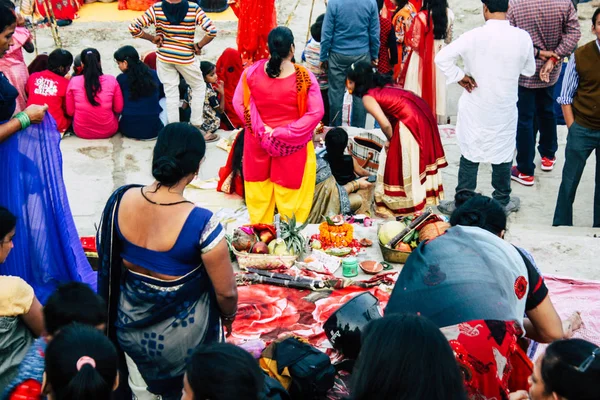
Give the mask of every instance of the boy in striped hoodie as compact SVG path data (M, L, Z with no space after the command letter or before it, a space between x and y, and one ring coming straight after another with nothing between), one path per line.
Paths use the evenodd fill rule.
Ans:
M199 61L195 56L201 54L201 50L216 37L217 30L214 24L196 3L186 0L163 0L154 4L141 16L135 19L129 28L132 36L150 41L157 45L157 73L160 80L163 84L167 102L167 109L168 123L179 122L179 73L184 78L191 89L193 98L191 105L191 115L190 122L197 127L201 127L203 120L203 109L206 86L199 67ZM200 26L207 33L199 42L195 43L195 34L196 26ZM156 35L151 35L143 30L150 25L154 25L156 29Z

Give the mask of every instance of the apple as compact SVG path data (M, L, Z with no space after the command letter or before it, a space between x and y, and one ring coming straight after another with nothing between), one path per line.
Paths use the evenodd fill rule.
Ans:
M251 252L251 253L258 254L269 254L269 249L266 243L262 242L258 242L252 247Z
M274 236L271 231L267 230L262 230L264 231L260 232L259 237L261 242L268 244L274 239Z

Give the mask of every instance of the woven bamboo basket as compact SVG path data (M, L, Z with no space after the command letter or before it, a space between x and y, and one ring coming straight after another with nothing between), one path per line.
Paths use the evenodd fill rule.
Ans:
M243 252L239 252L233 248L233 252L237 259L239 268L245 270L249 268L264 270L269 270L281 268L288 268L293 266L298 257L297 255L282 256L267 254L256 254Z

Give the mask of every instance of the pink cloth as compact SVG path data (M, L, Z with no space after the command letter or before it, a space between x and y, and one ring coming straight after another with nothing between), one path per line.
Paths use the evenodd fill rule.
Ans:
M558 313L563 320L569 317L576 311L580 311L583 322L583 327L574 333L574 338L580 338L588 341L600 346L600 282L589 280L578 280L566 277L562 277L550 275L544 275L545 284L548 288L551 299ZM540 344L535 352L534 359L544 354L545 348L548 346Z
M118 114L122 112L123 108L123 98L121 90L116 78L110 75L102 75L100 78L101 90L97 93L96 100L101 104L98 106L91 105L87 98L85 89L83 76L77 76L72 78L67 89L67 97L66 106L67 114L73 117L73 126L76 136L86 139L102 139L111 137L118 131Z
M31 33L24 27L16 27L13 37L14 43L5 55L0 60L0 69L5 75L13 86L18 90L19 94L16 100L16 105L15 114L25 109L27 100L25 88L29 75L27 67L25 63L22 49L23 45L29 41L31 37Z
M308 93L306 113L300 118L298 107L296 80L296 74L280 79L269 78L264 69L267 60L259 60L246 70L247 80L251 95L250 106L251 120L253 135L246 134L245 138L243 171L245 180L251 182L262 182L268 179L281 186L292 189L297 189L301 186L306 160L306 147L290 155L277 157L269 153L269 149L263 146L260 139L265 133L265 124L274 129L271 135L292 146L305 145L311 140L313 132L324 114L323 102L318 83L313 74L309 72L311 83ZM233 98L233 107L240 118L244 120L243 79L240 79Z

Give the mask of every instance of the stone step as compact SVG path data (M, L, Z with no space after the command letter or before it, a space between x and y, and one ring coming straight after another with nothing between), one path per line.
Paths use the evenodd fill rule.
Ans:
M538 268L545 274L553 274L575 278L600 280L600 229L588 227L552 227L544 225L520 224L509 224L505 239L510 242L530 252L535 258Z

